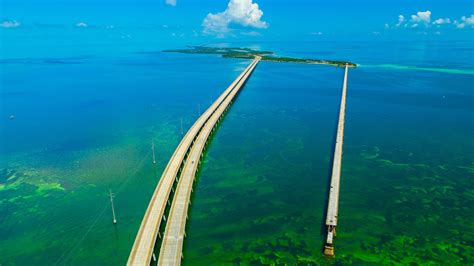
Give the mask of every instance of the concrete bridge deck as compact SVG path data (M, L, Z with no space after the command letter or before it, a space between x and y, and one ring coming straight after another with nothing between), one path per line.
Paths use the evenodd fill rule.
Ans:
M239 82L235 88L218 108L206 123L195 141L180 177L173 202L170 210L158 261L158 265L180 265L182 257L182 249L185 236L185 228L188 215L188 208L191 203L190 200L193 184L197 170L210 134L215 128L229 106L242 87L260 59L261 58L257 58L251 68Z
M335 236L338 217L339 194L340 188L340 182L342 158L345 116L346 96L348 73L348 66L346 65L345 69L339 116L336 139L333 162L331 181L330 185L329 196L326 220L326 224L328 228L326 243L324 253L327 256L334 256L333 240Z
M196 121L183 138L171 158L162 175L149 204L137 235L128 260L127 265L149 265L151 261L156 241L161 223L161 221L166 219L164 212L169 199L171 190L178 174L186 160L191 161L199 162L194 156L187 160L191 147L196 146L195 142L198 141L198 144L202 142L202 137L197 137L204 128L207 133L209 127L213 128L215 124L215 113L218 112L219 118L222 114L222 110L227 108L230 102L244 83L261 58L256 58L231 84L218 98ZM182 198L178 192L176 199L172 202L181 202ZM212 118L212 122L208 121Z
M231 84L218 98L196 121L183 138L173 154L161 177L150 201L133 246L128 260L126 265L149 265L153 256L153 252L161 223L164 219L164 212L170 196L170 193L176 178L199 132L212 115L235 88L244 78L248 78L247 73L257 64L258 60L254 60Z

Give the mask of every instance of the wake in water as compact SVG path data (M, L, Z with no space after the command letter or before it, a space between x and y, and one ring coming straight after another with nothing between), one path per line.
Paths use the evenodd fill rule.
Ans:
M384 68L389 69L404 70L425 71L442 73L457 74L461 74L474 75L474 70L472 69L464 69L442 68L434 68L426 67L408 66L392 64L382 64L378 65L359 65L359 67L374 68Z

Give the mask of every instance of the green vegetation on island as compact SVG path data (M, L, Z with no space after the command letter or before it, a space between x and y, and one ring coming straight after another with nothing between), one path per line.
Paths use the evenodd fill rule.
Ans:
M192 54L215 54L220 55L225 58L234 58L251 59L257 56L262 56L262 61L281 62L306 63L307 64L322 64L335 66L342 67L347 64L351 67L355 67L358 65L351 62L335 60L310 59L306 59L287 57L280 57L274 56L274 53L270 51L261 51L255 50L248 48L227 48L211 47L197 46L193 46L188 49L165 50L162 52L170 52Z

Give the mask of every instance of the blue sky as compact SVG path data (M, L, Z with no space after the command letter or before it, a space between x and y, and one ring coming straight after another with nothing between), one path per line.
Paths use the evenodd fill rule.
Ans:
M474 23L473 2L468 0L453 0L449 1L433 0L364 0L360 1L334 0L328 1L306 0L134 0L3 0L0 12L0 35L4 52L29 43L45 43L49 41L58 44L82 44L127 42L144 43L174 43L183 44L206 43L220 41L260 41L335 40L364 40L368 39L401 40L438 39L472 40Z

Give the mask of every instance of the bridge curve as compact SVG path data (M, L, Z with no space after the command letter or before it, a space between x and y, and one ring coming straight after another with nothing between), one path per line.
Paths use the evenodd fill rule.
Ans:
M247 67L218 98L196 121L183 138L170 159L154 192L146 211L126 265L149 265L151 261L161 222L166 219L164 214L170 195L173 185L179 172L183 166L187 169L185 162L197 161L194 150L200 150L199 159L210 132L214 127L237 93L246 81L261 58L257 56ZM175 198L171 207L171 211L175 205L180 204L182 200L187 199L177 192L180 190L183 178L179 179ZM189 174L183 175L189 171L183 170L180 175L187 178ZM194 149L198 146L202 148ZM193 173L193 179L196 168ZM171 217L172 211L168 217ZM175 217L172 221L176 221Z
M204 126L197 138L191 150L180 177L176 191L176 195L173 201L168 218L166 229L164 234L159 256L158 265L179 265L183 256L182 251L183 241L184 243L186 221L188 217L188 208L191 203L190 200L193 184L197 170L200 164L200 159L202 158L204 149L208 141L210 135L217 125L235 97L254 69L260 58L256 58L252 67L239 82L235 88L218 108Z

